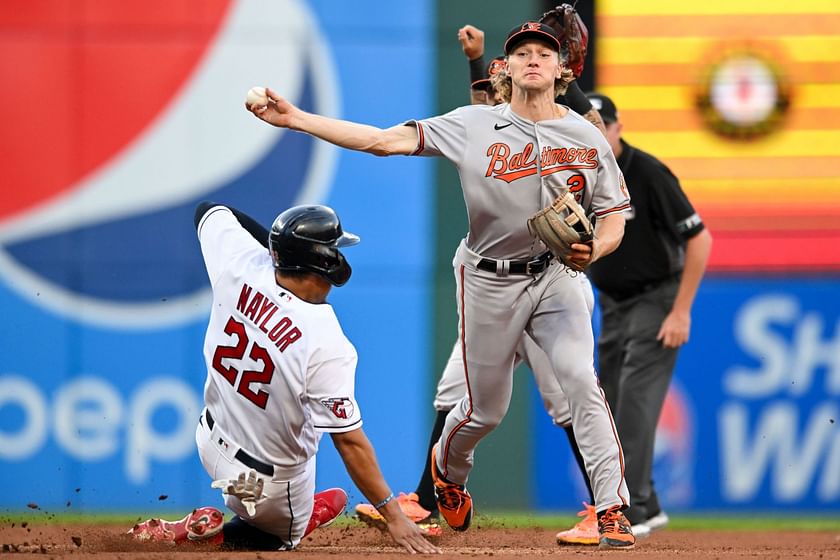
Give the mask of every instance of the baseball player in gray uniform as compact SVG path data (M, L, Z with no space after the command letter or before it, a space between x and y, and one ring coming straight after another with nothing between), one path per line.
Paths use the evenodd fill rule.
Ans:
M456 530L467 529L474 509L466 485L477 443L503 419L509 405L516 345L525 330L550 359L569 404L575 434L593 487L599 520L600 546L607 548L631 548L636 542L622 510L629 505L621 448L611 415L597 381L593 363L594 343L589 312L578 280L527 232L527 219L565 192L573 192L583 207L598 216L593 242L573 245L570 260L579 269L614 250L621 241L624 223L623 211L629 207L629 197L611 150L601 133L583 118L553 100L555 84L563 72L559 40L551 26L528 21L510 31L504 47L513 88L511 102L492 107L476 105L461 107L447 114L382 129L304 112L269 89L267 106L246 106L258 117L273 125L304 132L343 147L379 155L415 155L444 156L458 168L469 220L469 232L457 250L454 262L461 343L467 394L449 413L440 441L432 453L432 471L441 516Z
M431 450L440 438L448 412L462 400L467 390L460 340L456 339L450 355L438 382L433 404L436 411L425 464L414 492L400 493L397 500L405 514L419 525L426 535L433 536L442 534L438 521L439 515L431 472ZM584 464L574 437L568 403L546 354L527 333L523 333L517 348L515 370L523 360L532 371L546 410L556 425L564 429L587 486L591 504L594 500ZM466 25L459 30L458 38L469 61L471 73L470 96L472 104L494 105L509 101L504 92L500 92L491 84L506 75L504 56L495 56L480 73L474 68L478 60L483 67L484 32L474 26ZM557 538L560 544L598 544L599 538L594 507L584 503L585 510L592 513L587 533ZM384 519L372 504L359 503L354 510L358 519L374 527L384 528ZM586 298L588 310L593 311L594 297L591 284L585 274L581 272L578 277Z
M373 448L362 430L361 412L354 396L356 351L343 332L332 308L325 300L332 286L345 285L352 271L339 248L357 243L359 238L343 230L337 215L329 207L314 205L292 207L278 216L269 233L244 214L226 206L205 202L196 208L195 223L214 298L204 344L207 373L204 394L205 405L195 433L201 463L224 495L225 504L236 516L224 526L222 513L214 508L200 508L179 522L146 521L130 531L138 539L169 541L203 540L246 549L269 550L294 549L305 535L335 519L345 508L348 496L341 488L314 493L316 454L322 434L329 433L352 479L388 520L387 525L395 541L411 552L438 552L421 535L419 529L402 514L379 470Z

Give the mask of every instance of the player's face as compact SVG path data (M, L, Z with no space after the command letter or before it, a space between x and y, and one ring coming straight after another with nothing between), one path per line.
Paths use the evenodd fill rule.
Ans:
M553 90L555 79L560 77L562 68L558 52L549 47L545 42L526 40L519 44L508 56L508 67L514 86L530 91L539 90Z

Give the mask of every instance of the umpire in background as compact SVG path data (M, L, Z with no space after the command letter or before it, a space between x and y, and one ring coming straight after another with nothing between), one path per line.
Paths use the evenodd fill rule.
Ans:
M624 239L616 251L593 263L586 272L598 290L602 322L598 345L598 367L600 382L613 413L625 457L625 474L632 505L625 513L638 538L667 525L668 518L661 508L652 479L655 431L680 347L689 340L691 307L704 272L712 242L711 236L670 170L655 157L627 143L621 138L622 126L615 104L607 96L593 93L587 95L604 120L608 139L631 194L631 211L627 213Z

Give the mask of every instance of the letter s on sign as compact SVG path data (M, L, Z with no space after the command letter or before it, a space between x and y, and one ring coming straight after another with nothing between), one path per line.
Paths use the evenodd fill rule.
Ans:
M756 369L737 365L728 369L724 374L723 384L729 394L748 398L762 398L778 392L784 387L788 378L791 353L785 338L772 330L773 323L788 325L793 324L799 316L800 310L797 300L790 296L771 295L758 297L748 300L738 313L735 320L735 338L745 352L755 358L760 364Z

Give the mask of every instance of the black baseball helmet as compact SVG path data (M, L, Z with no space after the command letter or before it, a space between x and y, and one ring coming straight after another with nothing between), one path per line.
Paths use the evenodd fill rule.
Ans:
M293 207L281 213L274 221L269 236L269 248L274 267L280 270L290 270L307 271L320 275L336 286L342 286L350 279L352 269L338 248L357 244L361 239L352 233L344 232L337 214L330 207L319 205L302 205Z

